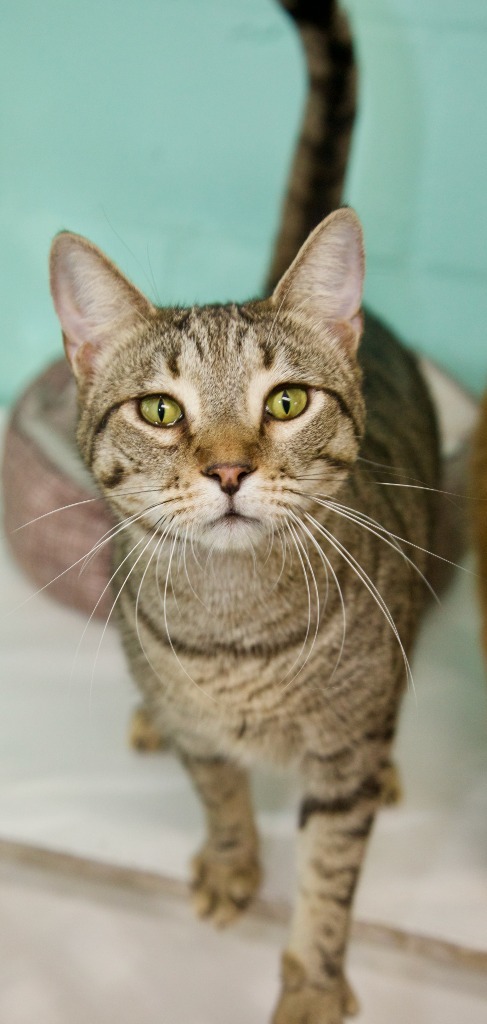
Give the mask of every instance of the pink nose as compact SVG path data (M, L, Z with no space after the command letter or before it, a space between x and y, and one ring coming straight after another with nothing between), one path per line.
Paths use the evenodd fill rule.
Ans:
M223 492L232 495L237 492L243 479L253 471L252 467L248 464L234 464L216 463L208 467L202 471L204 475L218 478L220 486Z

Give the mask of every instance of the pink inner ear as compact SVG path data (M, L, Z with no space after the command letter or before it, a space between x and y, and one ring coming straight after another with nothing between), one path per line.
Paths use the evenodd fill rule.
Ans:
M50 264L52 297L63 331L67 356L76 374L80 375L92 369L97 354L101 349L130 334L141 320L148 320L154 312L154 307L121 273L115 265L91 243L82 237L68 233L62 233L55 238L52 246Z
M274 295L276 303L304 313L321 321L349 322L352 331L359 336L361 328L360 314L364 274L364 259L362 230L357 216L350 209L342 209L332 214L314 230L298 254L294 262L277 286Z
M343 259L343 271L341 297L341 318L349 320L353 324L356 315L361 308L365 269L362 235L358 235L355 226L346 225L342 242L344 248Z
M93 275L86 274L86 265L87 255L84 240L79 240L68 235L60 235L54 241L51 253L51 290L55 308L63 330L66 352L70 362L74 367L77 351L88 342L94 340L91 336L89 318L82 308L84 289L86 305L90 300L89 277Z
M61 272L61 277L53 283L53 295L56 311L62 326L65 352L69 362L77 376L91 373L95 361L96 349L95 341L89 329L89 321L77 310L70 282L62 279L64 275Z
M74 351L79 346L84 344L88 339L87 325L85 319L76 307L72 290L69 283L60 281L56 283L54 294L54 302L57 314L64 332L67 338L68 348Z

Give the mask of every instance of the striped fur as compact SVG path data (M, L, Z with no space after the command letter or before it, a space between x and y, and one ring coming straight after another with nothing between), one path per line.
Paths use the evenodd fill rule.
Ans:
M407 677L406 665L426 595L423 579L432 532L438 444L431 404L413 359L377 321L366 316L363 342L360 308L363 256L358 218L348 209L334 214L313 233L269 299L242 304L186 309L155 309L92 244L71 234L59 235L53 245L51 272L53 295L79 391L79 447L119 522L113 583L123 641L132 672L160 732L185 763L206 809L208 840L193 864L193 895L197 911L223 926L243 910L259 884L258 844L245 769L256 761L294 766L302 781L298 855L299 892L283 968L283 992L273 1019L276 1024L338 1024L354 1004L343 974L351 904L366 843L390 768L390 753L400 696ZM308 387L308 406L298 418L280 423L266 413L266 395L285 382ZM184 419L169 429L150 426L139 414L139 398L149 394L170 394L184 411ZM227 491L210 469L224 465L243 470L234 494Z
M333 0L280 0L299 29L308 65L310 92L268 280L268 301L186 310L155 310L91 244L63 235L53 246L52 287L80 397L79 443L81 451L119 520L113 581L124 646L151 720L138 718L137 743L155 745L158 734L175 749L187 767L206 810L208 838L193 864L193 897L197 912L224 926L243 910L259 885L258 845L245 767L259 761L295 766L302 780L298 849L298 897L282 971L282 991L273 1024L338 1024L357 1007L343 974L351 905L367 840L382 793L394 788L390 751L407 662L426 594L423 581L434 516L432 493L437 473L437 438L431 405L414 361L375 319L367 315L362 343L357 287L363 268L354 215L346 212L317 230L299 253L309 233L340 202L355 107L355 66L347 19ZM263 415L265 398L276 384L294 382L310 385L310 408L294 422L273 425ZM185 428L155 432L137 416L137 397L168 391L186 411ZM246 467L242 484L231 499L206 470L222 463ZM230 500L249 520L214 526Z
M311 231L330 213L341 205L344 181L356 108L357 77L353 45L347 16L335 0L279 0L296 25L305 53L309 87L303 122L293 161L266 288L270 293L287 269Z

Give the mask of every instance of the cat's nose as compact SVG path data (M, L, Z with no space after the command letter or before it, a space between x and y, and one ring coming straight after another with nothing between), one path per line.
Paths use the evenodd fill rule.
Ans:
M220 486L223 492L227 494L232 495L237 492L244 478L254 471L250 464L245 464L215 463L202 470L203 475L218 478Z

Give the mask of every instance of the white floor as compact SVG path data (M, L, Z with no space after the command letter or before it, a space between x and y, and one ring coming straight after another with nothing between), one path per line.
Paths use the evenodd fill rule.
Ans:
M187 861L202 837L199 807L182 770L168 755L138 756L127 749L124 736L134 696L115 633L91 622L85 635L82 617L53 603L46 594L35 596L2 547L0 551L0 836L157 870L184 878ZM284 929L248 920L222 935L193 920L186 905L54 878L17 866L0 865L0 1024L229 1024L266 1024L277 989L278 950L284 943ZM407 795L401 807L383 811L375 831L356 905L356 916L386 922L487 951L487 681L478 646L474 583L469 562L441 604L429 613L414 662L415 691L406 698L397 751ZM363 1024L487 1024L487 976L432 966L401 954L353 945L349 971L361 999ZM295 801L292 781L261 774L255 780L255 794L264 846L266 896L289 899L292 890Z

